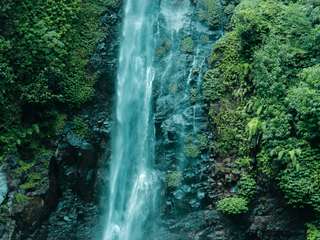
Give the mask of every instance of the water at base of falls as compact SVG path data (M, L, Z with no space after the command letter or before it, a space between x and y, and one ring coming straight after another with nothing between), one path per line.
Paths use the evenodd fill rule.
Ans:
M154 14L156 13L157 1L143 0L127 0L125 6L125 12L120 50L117 80L116 121L114 128L110 173L110 182L108 187L109 195L109 203L106 216L103 240L140 240L145 239L145 230L152 227L147 225L147 219L153 218L156 201L157 189L157 177L153 169L154 151L154 128L151 104L152 94L152 87L155 73L153 65L154 47L153 21L157 18Z

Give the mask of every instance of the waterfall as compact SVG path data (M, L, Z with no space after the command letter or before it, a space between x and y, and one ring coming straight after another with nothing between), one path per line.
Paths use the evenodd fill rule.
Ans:
M158 186L156 173L153 169L154 153L154 127L151 103L152 97L152 90L155 73L153 65L155 45L154 33L154 22L157 18L156 13L157 1L143 0L126 0L120 49L117 82L116 116L112 144L112 151L110 171L110 182L108 188L109 195L103 240L138 240L145 239L145 229L152 227L148 219L153 219Z
M206 137L203 132L206 127L206 120L203 116L203 103L201 99L201 82L203 74L206 70L206 59L211 47L212 32L203 24L199 16L199 3L193 3L189 0L126 0L125 4L123 25L119 56L116 92L115 121L112 140L112 153L108 176L109 178L107 211L104 224L103 240L135 240L156 239L151 233L160 230L162 219L156 219L167 206L173 206L176 202L183 203L188 208L199 208L202 197L186 183L178 185L173 193L169 193L177 200L161 201L158 196L162 181L168 178L168 173L174 173L181 177L195 176L187 172L191 165L196 165L207 155L199 150Z

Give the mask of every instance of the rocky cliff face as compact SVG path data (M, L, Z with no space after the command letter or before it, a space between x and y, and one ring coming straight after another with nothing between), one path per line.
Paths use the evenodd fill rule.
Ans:
M207 114L208 108L202 96L202 80L207 68L212 45L223 35L234 8L238 1L216 1L214 5L207 6L205 1L190 0L172 1L171 6L168 1L162 0L160 6L159 24L156 31L158 35L157 62L157 72L154 94L154 105L157 141L156 146L156 154L157 167L161 173L163 184L160 227L157 233L157 239L178 240L198 239L203 240L300 240L304 239L304 228L302 218L297 217L303 213L293 213L272 190L261 190L248 214L232 218L226 217L215 210L215 203L222 196L232 190L225 179L231 178L228 159L217 162L208 142L214 141L214 131L211 129ZM2 187L4 194L0 193L0 203L3 195L7 200L6 207L1 208L0 240L31 240L62 240L66 239L83 240L95 239L102 229L99 218L104 210L101 201L101 191L107 184L104 172L108 165L112 116L111 110L113 91L117 62L117 51L119 43L119 32L121 20L121 8L119 2L107 10L101 20L106 32L105 38L98 43L97 50L91 60L91 66L99 75L94 102L90 103L79 113L89 126L89 137L80 137L71 126L67 125L56 144L55 154L44 157L32 168L41 174L41 182L27 198L14 198L18 179L15 171L15 156L11 156L5 169L8 180L8 191Z
M22 176L16 172L16 164L18 160L13 156L8 156L8 163L1 174L1 180L0 199L2 203L1 210L0 240L11 240L30 239L35 240L54 239L58 240L69 239L93 239L99 230L100 202L100 190L105 183L104 172L110 152L110 134L112 98L117 64L117 53L119 41L119 33L121 21L121 1L114 1L109 3L101 20L101 25L105 32L105 37L99 41L95 52L92 57L88 67L98 75L98 80L96 86L96 93L94 99L75 114L80 117L87 134L80 134L70 121L66 125L56 142L52 144L55 149L54 153L39 157L36 165L23 174L27 174ZM27 197L19 193L17 187L21 181L34 171L42 175L36 179L37 183L28 194ZM5 172L6 177L2 178Z
M216 159L214 150L211 145L216 135L208 116L209 108L203 97L203 78L208 68L211 50L215 43L230 27L229 23L234 9L240 1L171 1L171 5L166 1L161 1L158 31L158 66L154 99L155 103L155 108L157 140L156 148L157 152L156 160L163 177L162 227L158 234L158 239L194 239L211 240L250 239L256 240L289 239L304 239L304 219L307 214L294 212L286 206L281 196L271 189L259 189L257 197L250 207L249 213L237 217L233 216L227 217L215 210L217 201L234 191L232 182L237 180L237 175L232 174L230 159ZM219 105L214 111L219 111Z

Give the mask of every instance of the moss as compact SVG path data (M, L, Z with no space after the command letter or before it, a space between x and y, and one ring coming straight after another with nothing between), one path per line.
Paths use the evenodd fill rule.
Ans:
M207 73L204 79L204 89L205 97L210 106L210 116L215 134L214 151L219 159L238 159L232 171L242 175L238 184L241 197L247 200L254 196L255 188L255 179L262 188L270 185L278 187L282 192L291 207L302 208L313 208L315 215L319 210L320 201L319 176L320 167L318 161L320 154L318 148L320 136L319 131L320 108L319 81L319 39L315 33L320 31L312 11L316 11L313 1L259 1L243 0L234 10L225 8L226 11L233 11L231 31L225 34L214 46L210 60L211 68Z
M8 220L10 217L10 212L8 204L3 203L0 207L0 223L2 224L6 224Z
M29 197L21 193L15 193L14 198L14 203L15 203L21 206L22 205L26 204L30 199Z
M179 186L181 183L183 179L182 173L179 171L171 171L173 172L169 172L166 176L166 182L167 186L171 188L175 188Z
M307 224L307 235L306 240L316 240L320 239L320 229L315 226L316 225L311 224Z
M248 152L248 144L245 127L246 119L242 111L240 106L233 102L226 100L228 101L221 102L220 108L218 114L213 108L210 112L211 117L216 127L216 140L214 143L214 148L217 154L221 157L234 156L234 155L241 156L245 156Z
M194 43L192 38L191 37L187 37L183 39L181 43L181 50L186 53L192 53L194 48Z
M223 18L222 14L223 10L223 7L220 0L200 0L200 4L201 8L199 12L199 15L200 19L205 20L211 28L216 29L223 25L222 24L224 23L222 22Z
M109 7L119 7L120 1L116 0L100 0L94 1L88 0L80 1L76 0L46 1L35 0L22 3L18 1L10 1L9 5L0 5L0 14L1 24L5 27L1 29L0 46L0 86L2 90L0 94L0 110L1 114L0 125L1 130L0 137L0 161L4 161L8 155L18 155L19 158L30 162L38 156L42 146L52 146L57 136L61 131L69 114L74 113L81 105L90 100L94 93L94 87L97 77L92 67L89 67L89 60L99 39L105 36L106 32L100 25L101 14ZM19 171L24 171L22 166Z
M118 5L119 7L120 1L121 0L105 0L105 3L107 7L116 8Z
M59 134L62 133L63 130L66 123L67 118L67 114L57 114L57 116L54 122L52 128L53 126L53 130L55 134Z
M17 162L19 166L16 170L15 168L15 174L20 175L29 171L35 164L34 160L33 162L26 162L21 160L17 160Z
M199 143L199 149L202 151L208 149L209 145L208 147L209 142L208 137L204 134L198 134L197 136L197 140Z
M252 200L255 195L257 190L255 189L257 188L255 179L250 176L246 174L243 174L240 179L237 185L239 190L238 191L239 196L240 196L248 200L248 201Z
M28 191L29 190L36 189L39 185L41 181L43 178L43 176L39 173L31 172L33 173L29 173L27 178L26 182L21 185L20 184L20 189Z
M90 131L89 126L85 120L83 118L79 117L75 117L72 122L73 126L73 129L76 134L80 137L84 138L88 138L90 134Z
M229 215L237 215L245 213L248 211L248 203L246 199L241 197L233 196L235 197L228 197L221 200L217 203L217 209L224 214Z
M166 39L167 40L164 40L161 44L156 50L156 55L161 58L162 56L163 58L170 49L172 44L171 44L170 40Z
M169 86L169 92L172 94L176 94L178 90L178 86L177 83L171 83Z
M194 144L188 144L186 147L185 145L184 152L187 157L193 158L197 158L200 154L200 150L198 146Z

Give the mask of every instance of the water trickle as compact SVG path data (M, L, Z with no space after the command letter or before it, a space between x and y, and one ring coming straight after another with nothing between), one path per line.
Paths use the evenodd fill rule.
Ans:
M120 50L117 80L116 121L114 128L110 173L109 194L109 205L107 210L103 240L137 240L146 239L145 232L146 228L151 227L148 219L153 218L157 192L157 175L153 169L154 151L154 128L151 104L154 75L153 59L155 42L153 31L154 22L157 18L155 8L158 1L142 0L127 0L125 7L125 12Z

